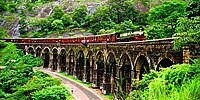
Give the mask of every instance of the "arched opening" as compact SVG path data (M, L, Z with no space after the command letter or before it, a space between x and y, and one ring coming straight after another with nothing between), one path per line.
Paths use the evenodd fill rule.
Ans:
M163 58L158 64L156 68L156 71L160 71L160 68L164 68L169 67L172 65L173 65L173 63L170 59L166 58Z
M97 55L96 59L97 69L97 87L102 87L103 80L104 66L104 62L103 53L101 52L100 51Z
M140 56L135 60L137 60L135 65L134 72L135 70L135 75L136 79L141 80L143 76L141 75L146 74L150 72L149 64L145 56L142 55Z
M86 62L86 81L89 82L93 82L93 70L94 60L92 54L92 53L90 50L87 55Z
M53 49L53 63L52 61L53 68L51 69L56 70L57 70L58 63L57 65L58 59L58 50L57 49Z
M70 50L69 53L69 74L73 75L71 74L73 74L73 69L75 64L74 57L74 51Z
M127 54L124 54L121 59L120 62L120 66L121 66L119 70L120 71L119 74L119 82L122 89L125 95L128 95L130 93L131 87L131 61L128 56Z
M111 92L114 92L114 87L115 85L113 84L116 84L115 79L117 73L116 70L116 62L115 57L113 53L109 53L107 58L106 67L106 73L105 78L106 76L105 80L107 84L108 83L110 88L111 89L107 91Z
M38 47L36 50L36 57L40 57L41 55L41 53L42 49Z
M66 71L66 52L63 48L60 53L60 63L61 71Z
M44 63L43 67L46 68L48 68L49 64L50 57L49 56L50 52L48 48L44 49L44 56L43 54L44 58Z
M27 53L30 54L34 55L34 51L33 47L29 47Z
M76 74L78 78L78 79L83 80L84 66L84 55L83 51L79 51L77 60L76 65Z

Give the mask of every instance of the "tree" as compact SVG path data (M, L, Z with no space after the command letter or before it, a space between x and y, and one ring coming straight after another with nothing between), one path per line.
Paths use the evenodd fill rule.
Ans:
M98 7L98 8L92 15L92 23L91 27L93 31L93 32L97 32L102 29L111 29L114 25L116 23L112 22L112 21L110 17L110 12L108 7L106 6L100 6L102 7Z
M173 28L171 29L175 29L177 19L180 17L185 16L186 4L185 2L166 2L161 5L151 9L149 13L149 17L148 18L150 22L155 23L162 23L166 25L169 25Z
M54 20L51 24L51 27L52 25L53 29L58 30L62 30L63 28L63 24L62 20Z
M5 1L1 0L0 3L0 12L6 11L7 10L6 3Z
M186 4L188 3L184 2L166 2L161 5L157 6L156 7L151 9L149 12L149 18L148 16L149 23L153 23L152 24L149 29L146 29L151 33L148 33L148 37L149 36L154 38L154 36L155 35L151 36L152 34L156 34L161 35L157 38L163 38L170 37L175 33L176 23L177 25L176 21L177 21L179 17L182 17L186 15L185 11L186 9ZM150 28L153 27L156 26L155 28L158 28L154 30L153 28ZM154 31L151 30L153 29ZM161 30L159 31L156 30ZM150 32L155 32L153 33ZM151 37L150 39L152 39Z
M74 12L72 17L73 21L76 21L80 26L82 22L83 24L87 15L88 9L87 11L87 6L86 5L82 5L78 8L76 8Z
M198 0L192 0L192 1L188 7L187 7L186 11L188 12L188 16L189 18L193 17L200 16L200 1Z
M108 0L108 4L110 8L109 7L110 11L110 15L112 20L116 23L117 23L117 24L126 20L130 20L129 19L133 21L135 20L138 12L134 7L134 3L132 1L126 0Z
M61 18L64 14L64 10L59 6L56 6L53 11L52 17L55 19L61 19Z
M196 16L198 17L193 17L190 19L185 17L183 18L178 18L180 19L176 22L178 23L177 25L176 32L177 32L174 36L178 37L174 40L174 49L179 49L184 46L187 45L192 45L192 43L198 45L200 45L200 23L199 25L200 21L200 16Z
M64 25L64 26L68 26L72 24L73 23L72 19L69 15L65 14L64 14L61 19Z

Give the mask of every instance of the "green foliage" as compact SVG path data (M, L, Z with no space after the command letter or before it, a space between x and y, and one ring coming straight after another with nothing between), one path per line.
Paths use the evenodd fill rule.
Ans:
M166 24L168 23L172 23L172 24L176 22L177 18L180 17L184 16L184 13L186 9L186 3L182 2L166 2L161 5L151 9L149 13L149 18L148 18L151 22L166 23Z
M198 0L192 0L192 1L186 9L187 13L188 11L188 16L189 18L193 17L200 16L200 1Z
M133 4L134 4L132 1L128 0L108 0L108 4L110 8L110 16L113 18L111 18L115 23L120 24L118 23L122 22L126 20L130 20L129 19L133 21L135 21L136 17L138 13L138 11L134 8Z
M183 2L165 2L161 5L157 6L149 11L149 15L148 19L151 24L152 22L152 27L151 25L149 29L147 29L148 37L149 39L160 38L169 37L173 37L171 36L175 33L176 23L177 25L176 20L177 22L178 18L186 15L185 10L186 12L186 7L187 3Z
M80 25L81 25L82 22L83 24L87 15L87 10L88 12L87 7L86 5L81 5L78 9L77 7L73 13L72 19Z
M52 16L54 19L61 19L64 14L64 10L59 6L56 6L53 11Z
M61 85L62 86L57 86L55 85L51 87L44 88L40 91L37 91L32 94L32 99L35 100L48 100L46 99L51 100L65 100L68 98L66 97L70 95L69 92L70 91L67 91L65 87Z
M90 27L91 28L93 32L98 32L102 29L106 30L111 29L114 27L115 23L111 21L109 9L107 6L101 6L103 7L98 7L98 8L92 15L91 21L92 23Z
M19 56L20 52L17 48L15 44L11 43L5 43L4 46L5 44L5 48L3 48L0 52L1 59L0 60L0 64L2 65L6 65L10 63L12 59L13 60L18 60L16 59L20 58L20 54Z
M61 19L64 25L64 26L68 26L72 24L72 19L69 15L65 14L64 14Z
M151 26L150 26L144 30L147 32L147 39L154 39L167 38L172 37L173 33L174 35L174 30L171 29L171 26L160 24L155 24Z
M22 95L30 96L32 92L41 90L46 87L50 87L55 85L59 85L61 84L61 80L60 79L56 79L51 77L41 77L33 76L27 83L22 86L19 86L17 91L13 94L11 95L15 96L19 96L19 98L21 94Z
M0 38L10 38L11 36L10 37L8 33L7 35L7 31L6 28L2 27L0 27Z
M54 30L62 30L63 28L63 24L62 20L55 20L51 23L51 27L52 26Z
M0 12L6 11L7 9L6 4L7 3L2 0L0 2Z
M21 25L19 29L20 34L24 34L28 31L25 31L25 27L26 29L29 23L25 21L26 19L26 17L22 17L19 21L20 26Z
M178 22L177 20L177 26L176 31L177 33L173 36L177 37L174 41L174 49L179 49L184 46L191 45L195 44L200 45L200 30L199 32L200 26L200 17L198 16L196 17L194 17L190 19L186 18L179 18Z
M174 65L168 68L164 68L159 72L152 71L150 74L146 75L144 75L143 79L138 82L134 82L135 90L132 92L131 93L129 98L136 99L147 100L175 100L173 99L180 100L188 100L189 97L192 100L197 100L199 99L200 87L196 85L200 83L199 78L200 80L200 59L195 59L197 60L193 60L193 64L192 65L188 64L180 64Z
M5 65L8 67L4 67L6 68L0 70L0 99L7 100L16 100L14 99L20 100L35 99L39 100L43 99L40 97L51 98L57 98L64 99L69 98L70 95L68 91L62 86L60 86L61 82L61 80L56 78L56 79L51 77L51 76L43 72L39 71L33 72L33 67L42 65L41 64L41 58L35 58L31 55L23 55L22 51L17 49L15 44L11 43L7 43L1 42L0 48L1 64L5 66ZM40 94L44 92L46 94ZM39 97L37 96L40 95Z

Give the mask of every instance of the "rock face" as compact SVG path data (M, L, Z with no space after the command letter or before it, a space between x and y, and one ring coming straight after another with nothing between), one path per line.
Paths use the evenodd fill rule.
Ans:
M148 12L149 10L150 9L146 6L142 4L143 3L139 1L137 2L136 2L134 6L135 8L136 9L140 11L141 12Z
M17 17L13 22L10 27L7 33L9 34L14 38L16 38L20 36L19 29L19 23L18 25L20 18L21 17Z

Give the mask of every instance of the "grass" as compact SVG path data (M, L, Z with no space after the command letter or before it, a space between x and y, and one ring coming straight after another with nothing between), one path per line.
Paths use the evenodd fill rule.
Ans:
M88 87L92 87L92 83L87 82L85 83L80 80L78 78L74 78L72 75L66 75L66 73L64 72L59 72L59 74L60 74L67 77L68 78L69 78L75 81Z
M66 75L66 73L64 72L59 72L59 74L60 74L67 77L68 78L69 78L77 82L86 86L90 88L91 86L92 88L92 83L87 82L85 83L80 80L77 78L75 78L71 75ZM113 99L113 93L108 93L110 94L101 94L101 97L102 95L105 99L106 98L110 100Z
M73 97L70 92L71 89L65 84L66 85L64 85L69 92L70 93L65 95L67 95L67 99L65 100L74 100Z
M110 94L101 94L102 97L103 95L103 97L108 99L111 100L113 99L113 93L108 93Z

